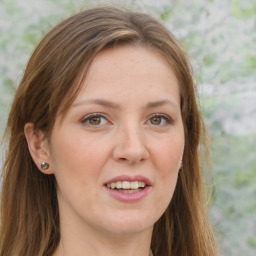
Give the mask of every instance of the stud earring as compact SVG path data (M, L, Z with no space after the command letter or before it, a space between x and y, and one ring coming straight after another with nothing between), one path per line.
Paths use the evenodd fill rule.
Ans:
M49 164L45 162L42 162L41 165L42 170L47 170L49 168Z
M182 159L181 158L180 165L179 172L182 171L183 163Z

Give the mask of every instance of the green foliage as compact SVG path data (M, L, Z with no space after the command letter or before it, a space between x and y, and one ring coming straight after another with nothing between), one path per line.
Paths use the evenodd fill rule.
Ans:
M256 146L256 71L256 1L248 0L233 0L225 1L219 0L197 1L178 0L158 0L130 0L128 1L111 1L116 5L122 5L139 9L145 9L157 17L161 18L181 42L192 62L199 92L201 108L212 139L212 148L214 179L214 191L211 201L210 214L217 231L223 255L230 255L234 256L243 255L251 256L256 254L256 163L255 158ZM64 18L81 9L100 3L110 3L106 0L92 1L76 0L37 1L29 0L25 1L5 0L0 2L0 131L3 131L12 96L21 77L26 63L33 49L40 39L51 27Z
M254 1L244 1L234 0L236 1L231 1L231 11L233 16L237 18L246 19L251 17L255 15L256 15L256 2Z
M161 12L160 18L164 21L168 20L172 13L173 12L173 8L166 6L166 7L162 13Z
M219 232L221 232L221 240L230 242L230 248L225 248L225 253L232 252L232 255L253 255L252 253L255 249L255 231L253 227L256 220L256 203L254 199L256 195L256 175L255 152L256 137L228 136L223 137L218 135L212 137L214 167L215 175L215 189L214 202L212 207L213 211L218 211L218 215L215 214L216 227Z

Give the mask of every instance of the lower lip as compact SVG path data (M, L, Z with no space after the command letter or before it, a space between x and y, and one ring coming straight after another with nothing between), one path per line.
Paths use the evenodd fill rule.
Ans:
M147 196L151 189L151 186L147 186L143 189L137 192L131 193L123 193L118 191L114 189L111 189L105 186L105 187L107 191L110 195L111 196L116 199L123 202L136 202Z

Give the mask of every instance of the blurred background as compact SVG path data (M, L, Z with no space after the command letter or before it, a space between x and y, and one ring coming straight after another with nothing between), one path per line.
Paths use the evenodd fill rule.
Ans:
M150 0L103 1L69 0L28 0L24 1L10 0L0 0L0 135L2 137L12 99L29 57L37 43L50 28L63 19L80 10L100 4L113 4L147 12L162 20L171 31L180 41L183 48L188 54L193 66L195 78L198 86L199 104L211 136L211 141L214 179L212 184L213 192L209 205L209 215L216 230L222 256L256 256L256 250L256 0Z

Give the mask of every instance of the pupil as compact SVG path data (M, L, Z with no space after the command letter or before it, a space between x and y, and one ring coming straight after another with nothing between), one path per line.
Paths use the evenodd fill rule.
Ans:
M91 123L89 124L95 125L99 125L101 120L100 121L100 117L95 117L91 118L89 122Z
M157 117L154 117L151 122L153 123L151 124L158 125L161 123L161 118Z

